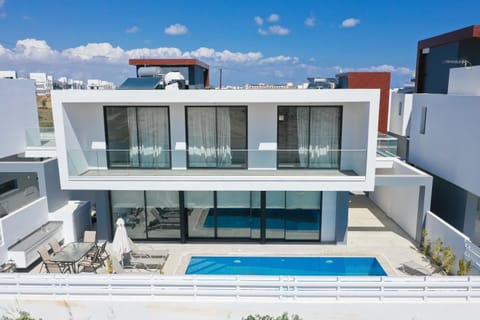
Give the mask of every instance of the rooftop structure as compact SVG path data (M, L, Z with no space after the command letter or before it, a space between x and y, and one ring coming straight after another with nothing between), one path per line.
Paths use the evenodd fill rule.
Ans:
M130 59L128 64L135 66L137 78L153 77L160 78L164 77L168 72L180 72L184 78L188 88L193 89L209 88L209 66L200 60L194 59Z
M474 25L468 27L443 34L419 41L417 51L416 84L416 93L447 93L448 87L449 69L464 66L480 65L480 25Z

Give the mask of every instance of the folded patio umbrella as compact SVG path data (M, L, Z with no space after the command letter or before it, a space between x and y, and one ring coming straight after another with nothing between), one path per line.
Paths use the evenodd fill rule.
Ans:
M116 229L113 240L112 245L112 249L113 253L117 256L122 263L125 255L131 252L132 250L130 245L131 241L128 236L124 224L124 220L120 217L116 222Z

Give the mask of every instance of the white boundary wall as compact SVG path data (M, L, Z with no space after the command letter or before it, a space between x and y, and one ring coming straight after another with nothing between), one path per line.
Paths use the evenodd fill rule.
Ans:
M452 269L452 273L456 273L458 269L458 260L464 258L472 261L472 273L476 274L480 274L480 248L471 242L469 238L430 211L427 214L425 224L425 229L428 233L427 237L431 242L432 244L438 239L442 240L444 246L449 246L452 250L456 257L456 261Z
M284 312L298 315L303 319L353 319L384 320L388 313L388 319L437 319L468 318L477 313L480 307L480 277L286 277L222 276L195 276L129 275L115 275L13 274L0 274L0 313L6 314L16 310L25 310L35 317L46 319L151 319L155 318L172 319L240 319L250 314L268 314L277 316Z

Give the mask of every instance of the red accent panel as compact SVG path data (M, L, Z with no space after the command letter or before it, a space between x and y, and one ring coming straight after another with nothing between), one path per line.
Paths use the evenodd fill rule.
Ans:
M382 133L387 133L388 123L389 100L390 92L390 80L391 76L389 72L349 72L349 73L342 74L348 76L348 88L365 89L380 89L380 106L379 110L378 131Z

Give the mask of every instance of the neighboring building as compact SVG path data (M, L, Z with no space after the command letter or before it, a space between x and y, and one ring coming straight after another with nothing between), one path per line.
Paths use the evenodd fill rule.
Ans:
M432 200L432 211L471 238L474 243L480 245L480 166L480 150L477 146L480 135L480 66L450 69L450 75L447 94L411 94L412 108L408 134L410 138L409 154L408 161L417 167L428 172L434 176Z
M185 81L187 88L194 89L203 89L209 87L209 66L201 61L194 59L130 59L128 64L135 66L137 78L157 78L162 79L168 72L180 72ZM133 82L131 79L130 84Z
M200 240L227 239L240 241L251 240L258 242L295 240L328 243L345 243L347 239L347 225L350 190L374 191L379 94L378 90L196 90L168 91L164 90L117 90L113 91L54 91L52 99L61 185L65 190L97 190L108 195L109 204L103 208L97 203L97 233L112 235L114 221L120 217L125 219L129 236L135 240L173 240L181 242Z
M65 77L61 77L56 80L54 80L54 88L55 90L62 89L62 90L67 89L86 89L86 88L83 81L81 80L70 79Z
M416 93L447 93L449 74L449 69L464 66L480 65L480 25L474 25L468 27L443 34L423 40L418 42L416 76Z
M373 88L380 89L380 104L378 124L378 132L386 134L388 130L388 119L390 87L390 72L349 72L345 73L337 74L337 88L362 89L369 89Z
M326 78L310 77L306 79L308 80L307 89L334 89L336 86L336 78Z
M17 79L17 73L16 71L12 71L6 70L8 71L0 71L0 79Z
M297 89L297 86L290 82L289 83L281 84L269 84L265 83L249 84L244 84L243 89L249 90L264 89Z
M33 80L35 83L35 90L37 95L45 95L50 93L50 92L53 88L53 77L44 73L30 73L29 75L29 79Z
M71 193L60 189L57 160L53 158L43 157L26 157L24 153L29 143L36 139L32 136L28 137L28 131L32 128L38 128L38 119L34 83L29 80L12 80L0 79L0 96L3 102L0 106L0 133L2 137L2 142L0 150L0 265L8 260L12 260L18 268L24 268L29 266L39 258L37 251L41 246L48 246L48 241L54 238L58 240L73 241L78 239L85 228L90 226L90 202L71 201Z
M102 80L94 79L88 79L87 82L87 89L90 90L111 90L115 89L115 85L111 82L106 81Z

